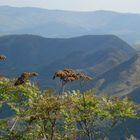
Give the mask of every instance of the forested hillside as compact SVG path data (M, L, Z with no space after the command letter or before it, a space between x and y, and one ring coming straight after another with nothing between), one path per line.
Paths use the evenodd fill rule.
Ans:
M52 79L52 75L55 71L59 69L63 69L64 67L68 67L73 68L79 70L83 70L91 75L95 77L104 73L123 62L131 58L136 52L133 48L124 41L117 37L112 35L100 35L84 36L67 39L58 39L44 38L39 36L27 35L13 35L9 36L5 36L0 38L0 52L6 55L8 59L5 63L1 62L1 74L12 77L17 77L21 73L25 71L36 71L41 75L37 78L43 87L50 86L54 83L51 79Z

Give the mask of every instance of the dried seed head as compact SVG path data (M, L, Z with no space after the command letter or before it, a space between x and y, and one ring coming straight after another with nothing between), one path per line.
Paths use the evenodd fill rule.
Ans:
M77 80L92 80L92 78L81 72L78 72L72 69L66 68L64 70L60 70L56 72L55 73L54 77L52 78L55 79L57 77L64 81L65 82L71 82Z
M39 74L35 72L31 72L33 73L30 73L30 77L35 77L39 75Z
M6 56L2 55L0 55L0 61L2 61L6 59Z
M24 78L23 80L20 76L15 82L14 85L17 86L25 83Z
M89 76L82 72L78 74L80 75L79 76L81 80L92 80L93 78Z
M26 72L25 72L21 74L20 78L27 80L29 79L30 75L30 73Z
M29 72L25 72L21 74L21 75L16 81L14 85L17 86L23 84L30 78L36 76L38 76L38 73L34 72L30 73Z

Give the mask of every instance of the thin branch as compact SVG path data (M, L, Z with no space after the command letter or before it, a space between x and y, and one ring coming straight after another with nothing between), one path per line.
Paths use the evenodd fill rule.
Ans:
M12 126L10 130L11 133L15 127L17 122L19 118L17 117L15 120L15 121Z

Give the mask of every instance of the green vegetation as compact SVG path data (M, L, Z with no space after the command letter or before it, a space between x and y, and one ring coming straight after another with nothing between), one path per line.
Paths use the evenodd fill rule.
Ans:
M12 80L5 78L1 77L0 82L0 109L2 110L4 104L8 105L10 109L14 112L14 115L8 116L0 119L0 139L3 140L72 140L83 139L92 140L103 139L108 138L109 134L114 127L118 124L124 121L128 118L138 118L138 116L135 104L127 98L120 99L116 97L112 98L103 96L98 96L91 90L82 93L79 91L65 91L64 86L69 82L75 81L79 81L81 86L84 80L92 80L92 78L81 72L76 71L71 69L66 68L63 70L57 71L54 76L54 79L59 78L62 83L61 87L59 92L57 93L51 90L40 91L39 87L29 81L30 77L38 76L38 74L34 72L26 72L22 73L18 79ZM7 58L1 54L0 60L4 60Z
M52 90L40 91L38 87L28 81L20 85L16 86L14 85L15 81L4 78L0 80L0 102L2 108L2 104L8 104L11 109L15 112L15 115L4 119L0 119L0 139L5 140L12 140L10 139L19 140L38 140L42 139L47 140L66 140L87 139L92 140L100 138L102 139L108 136L113 127L119 123L124 121L128 118L136 118L137 116L136 107L133 102L126 98L122 99L96 96L92 91L88 91L84 93L80 93L80 91L64 92L60 95L55 95Z

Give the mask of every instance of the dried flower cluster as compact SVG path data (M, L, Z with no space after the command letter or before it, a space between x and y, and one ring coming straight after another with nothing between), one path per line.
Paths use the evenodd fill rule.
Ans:
M6 56L2 55L0 55L0 61L2 61L6 59Z
M38 76L38 73L34 72L29 73L31 72L25 72L21 74L21 75L16 81L14 85L17 86L23 84L30 78L36 76Z
M79 72L79 79L84 80L92 80L93 78L89 76L82 72Z
M92 78L81 72L78 72L72 69L66 68L64 70L60 70L56 72L55 73L54 77L52 78L55 79L57 77L61 79L62 81L66 82L70 82L78 80L92 80Z

